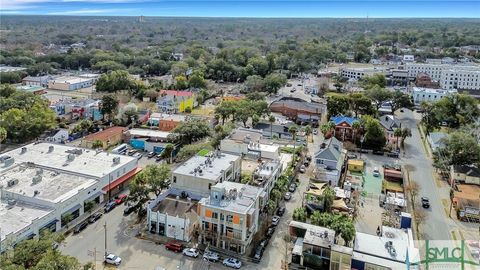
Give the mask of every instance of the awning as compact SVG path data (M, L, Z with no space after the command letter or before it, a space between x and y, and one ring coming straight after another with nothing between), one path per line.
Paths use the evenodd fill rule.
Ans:
M52 226L52 225L57 223L59 220L57 219L55 219L46 224L41 227L42 228L44 228Z
M84 200L87 201L88 201L92 199L96 198L101 195L106 193L102 190L98 191L94 193Z
M78 204L76 205L70 209L64 212L63 213L63 214L67 213L71 213L74 212L82 207L81 204Z
M108 191L116 187L122 183L126 181L137 174L139 172L143 169L139 167L137 167L131 171L127 173L121 177L112 182L103 188L103 191L107 192Z

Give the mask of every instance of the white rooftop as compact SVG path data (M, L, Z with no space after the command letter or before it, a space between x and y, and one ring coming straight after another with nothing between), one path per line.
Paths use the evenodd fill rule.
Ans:
M222 170L225 171L230 168L232 163L242 158L240 156L219 152L218 154L214 154L210 157L197 155L184 162L184 163L176 168L173 172L174 174L189 175L195 175L195 177L200 178L212 180L216 180L223 174ZM198 170L199 166L201 170L201 174ZM198 172L195 172L196 168Z
M102 151L98 152L94 150L68 146L60 144L43 142L39 143L34 143L24 146L27 150L22 154L22 148L18 148L0 155L0 157L5 156L9 156L14 159L14 164L7 166L0 164L0 173L6 170L10 167L16 164L31 162L37 165L56 170L77 173L92 177L101 177L112 172L130 162L136 160L136 158L123 155L117 155ZM114 164L113 160L114 157L119 157L119 162Z
M238 183L236 182L224 181L213 186L212 189L224 189L226 195L230 193L230 191L236 191L236 196L228 199L226 198L222 200L218 204L212 201L210 197L201 199L200 202L203 205L207 205L214 208L227 210L231 212L239 213L243 214L250 213L255 210L254 209L255 204L258 198L263 191L261 188L255 187L250 185Z
M0 239L4 240L6 235L17 232L27 227L36 219L42 218L47 215L53 211L52 209L42 208L37 206L29 205L20 202L16 202L16 204L11 206L4 201L0 202L0 222L1 227L0 234Z
M427 94L452 94L457 93L457 90L455 89L448 90L446 89L437 89L429 88L413 87L413 92L423 92Z
M157 113L152 113L150 117L150 119L171 121L169 120L180 122L185 121L186 117L185 115L175 114Z
M127 131L125 132L133 136L143 137L160 138L166 138L172 133L163 131L147 129L141 129L135 128Z
M276 160L272 160L262 164L259 164L259 165L255 171L254 173L261 177L263 176L267 178L269 178L277 169L281 164L280 161Z
M329 247L334 243L335 231L331 229L327 228L306 223L291 220L288 227L300 228L306 230L303 243L306 244L317 246Z
M406 262L406 257L407 251L409 248L409 238L407 233L400 229L383 226L382 229L383 233L382 236L373 235L359 232L356 233L354 244L354 251L365 254L387 259L400 262ZM393 248L388 248L390 241Z
M27 163L23 163L18 165L12 166L0 173L0 187L3 186L3 190L28 197L34 197L37 199L57 203L64 201L74 196L81 190L89 187L98 182L95 179L78 174L64 172L42 168ZM9 181L15 181L15 184L11 186L7 185Z
M92 78L81 77L69 76L61 76L63 77L58 77L52 80L55 82L59 83L63 83L74 84L79 83L88 82L92 80Z

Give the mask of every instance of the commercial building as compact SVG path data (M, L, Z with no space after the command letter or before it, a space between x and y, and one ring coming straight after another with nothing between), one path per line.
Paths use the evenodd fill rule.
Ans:
M116 145L122 141L123 133L128 129L125 127L116 126L112 127L106 129L86 136L82 139L81 143L82 147L93 148L93 144L97 141L100 141L102 144L102 149L106 149L112 146Z
M168 143L172 141L171 136L169 138L170 132L160 131L159 130L147 129L134 128L124 132L124 141L129 143L133 148L149 152L161 153Z
M153 126L158 126L160 131L167 131L167 132L172 130L179 124L185 121L187 117L185 115L173 114L156 113L152 113L148 119L148 123Z
M455 89L464 90L480 90L480 66L474 65L438 64L409 63L405 65L411 79L415 78L419 73L424 73L430 76L435 81L439 82L441 88L449 90Z
M217 151L215 151L205 155L198 154L186 161L172 172L172 177L171 186L178 190L187 192L188 196L199 195L205 197L210 194L211 187L218 183L221 183L227 181L234 181L240 177L241 167L241 157L237 155L228 154Z
M425 88L413 87L412 94L413 100L415 105L419 105L423 102L433 102L437 101L446 96L452 95L458 93L455 89L450 90L442 89L437 89Z
M48 86L48 82L54 78L50 75L46 75L44 76L28 76L22 79L22 85L29 86L37 86L45 88L49 87Z
M262 189L248 185L226 181L224 181L211 187L209 197L201 199L198 205L198 211L201 221L200 239L203 244L209 244L215 247L243 254L245 253L248 246L253 241L253 236L257 231L259 227L260 199L259 199Z
M160 195L154 200L149 202L147 208L147 227L149 232L161 235L178 240L189 242L194 237L194 233L199 227L199 217L197 213L197 204L200 197L194 198L183 196L181 192L179 193L172 189L170 189Z
M194 92L188 91L166 90L161 90L157 99L157 105L160 112L167 113L180 113L185 112L188 107L191 111L196 105L196 100Z
M137 159L92 150L47 143L35 143L7 152L0 156L0 220L2 249L9 247L22 240L34 237L38 237L43 230L56 231L85 212L88 202L93 201L98 203L120 191L132 176L138 172Z
M298 98L283 97L280 99L275 101L270 104L270 110L273 112L281 113L281 114L294 120L298 124L306 123L311 124L314 126L318 126L318 123L321 118L321 115L326 113L326 103L314 103L308 102Z
M371 68L344 68L340 70L340 74L341 76L349 79L358 80L366 76L370 76L376 74L382 74L386 75L387 73L386 69L382 68L373 67Z
M58 77L48 81L48 88L58 90L71 91L89 87L93 86L96 80L93 78L88 77L70 76L61 76L63 77Z
M263 132L262 130L241 128L236 128L227 138L223 139L220 143L220 150L224 152L239 155L243 155L248 158L256 160L261 159L270 159L274 160L279 159L280 155L280 146L276 144L270 143L266 140L262 139Z

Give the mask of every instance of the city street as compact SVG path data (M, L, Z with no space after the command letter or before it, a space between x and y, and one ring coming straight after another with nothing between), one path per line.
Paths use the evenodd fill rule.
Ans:
M409 172L410 180L418 183L420 188L416 204L419 206L420 197L425 196L429 198L431 207L425 210L427 214L425 220L421 226L421 239L440 240L451 240L451 229L455 224L446 214L442 201L442 199L448 198L448 190L446 191L437 185L433 175L434 170L432 165L432 161L427 157L420 135L419 131L416 125L418 119L415 119L414 112L405 109L405 112L397 114L399 118L406 127L410 128L412 132L412 137L405 139L405 156L402 158Z

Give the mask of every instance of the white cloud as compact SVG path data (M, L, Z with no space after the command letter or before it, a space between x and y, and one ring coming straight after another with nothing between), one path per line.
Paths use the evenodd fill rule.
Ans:
M144 2L151 1L149 0L0 0L0 10L15 10L30 9L35 8L35 4L48 3L63 3L74 2L93 3L97 3L99 4L104 3L108 4L109 3L115 4L116 3L125 3Z
M91 15L96 14L115 13L125 11L125 9L80 9L78 10L73 10L57 12L53 12L46 14L49 15Z

